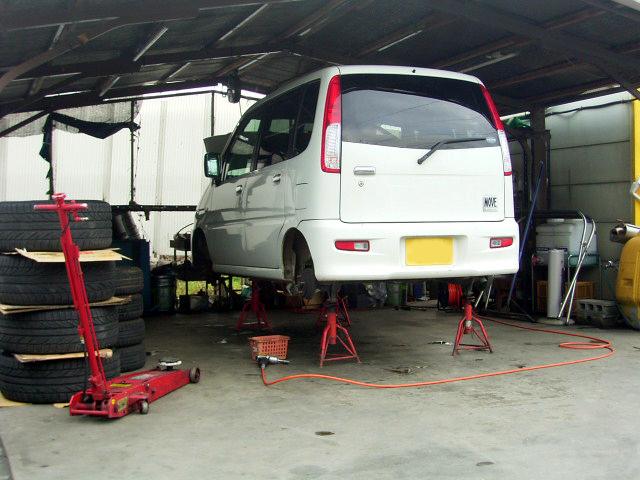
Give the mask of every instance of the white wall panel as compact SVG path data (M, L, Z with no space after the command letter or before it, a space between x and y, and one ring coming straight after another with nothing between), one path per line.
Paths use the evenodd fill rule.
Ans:
M142 127L136 133L135 154L135 201L141 204L164 204L195 205L209 182L203 175L204 138L210 136L211 94L144 100L137 121ZM113 204L127 204L129 200L130 154L130 133L124 130L105 140L96 139L88 136L55 130L53 148L57 191L63 191L73 198L103 199ZM0 139L0 200L45 199L48 187L46 162L38 155L42 140L41 135L26 137L10 137ZM135 214L143 236L151 241L153 252L158 255L170 255L169 241L177 230L193 221L193 212L152 213L148 222L142 214ZM254 102L243 100L238 104L230 104L222 95L215 95L215 134L229 133L235 127L241 115Z

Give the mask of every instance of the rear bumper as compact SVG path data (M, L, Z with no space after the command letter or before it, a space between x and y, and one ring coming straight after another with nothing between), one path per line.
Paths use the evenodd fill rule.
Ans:
M510 217L501 222L431 223L372 223L358 224L344 223L338 220L314 220L300 222L299 229L307 241L313 258L316 278L321 282L340 281L401 280L458 277L469 277L515 273L518 269L518 253L519 243L517 223ZM452 265L408 266L405 262L405 240L410 237L453 237L454 259ZM337 250L334 245L335 240L369 240L371 249L367 252L350 252ZM514 237L514 243L510 247L495 249L489 247L490 237Z

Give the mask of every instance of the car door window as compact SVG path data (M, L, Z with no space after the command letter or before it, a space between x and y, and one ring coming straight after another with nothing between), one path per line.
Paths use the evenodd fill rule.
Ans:
M259 146L256 165L257 170L286 160L292 156L292 146L296 120L300 106L301 89L295 89L272 100L264 106L263 117L264 124Z
M293 155L297 155L303 152L307 147L310 141L314 123L319 92L320 82L316 81L307 85L302 103L296 128L295 140L293 152Z
M258 133L260 129L261 121L259 114L255 114L247 120L236 135L224 158L224 180L240 176L248 173L251 169L255 147L258 140Z

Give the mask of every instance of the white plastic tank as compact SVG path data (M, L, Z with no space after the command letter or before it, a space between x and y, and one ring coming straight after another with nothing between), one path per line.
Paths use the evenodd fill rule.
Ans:
M536 229L536 253L542 264L548 264L549 251L553 249L558 249L563 250L572 256L569 263L572 267L576 265L582 237L583 223L582 219L567 219L551 218L545 223L538 225ZM597 263L597 234L596 232L587 252L588 256L586 257L583 265L593 265ZM585 237L585 241L587 241L594 227L592 223L588 222Z

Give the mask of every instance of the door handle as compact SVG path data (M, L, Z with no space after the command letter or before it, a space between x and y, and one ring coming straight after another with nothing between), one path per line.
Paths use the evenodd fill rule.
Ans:
M236 194L241 194L243 190L243 186L241 185L239 185L235 187L235 190Z
M356 166L353 171L354 175L375 175L376 171L375 167L371 166Z
M275 183L279 183L281 179L281 174L278 173L273 175L272 180Z

